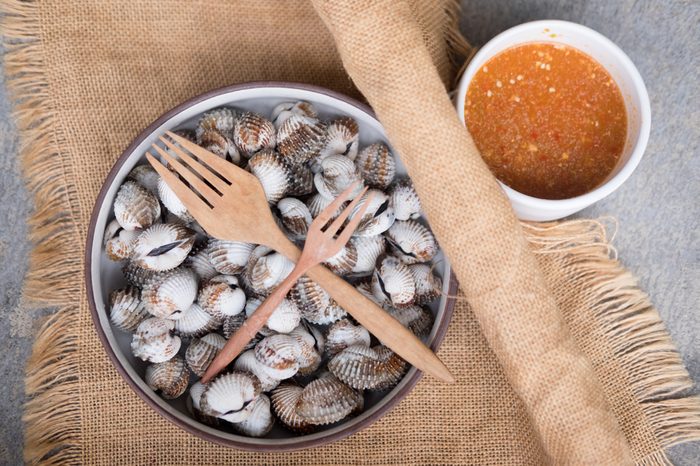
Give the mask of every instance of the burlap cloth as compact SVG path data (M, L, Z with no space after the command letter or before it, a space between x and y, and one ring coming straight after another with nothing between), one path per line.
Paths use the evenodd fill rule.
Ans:
M41 330L28 366L25 458L29 462L104 464L539 464L552 463L665 464L665 447L700 437L700 402L684 393L692 384L656 311L616 259L600 222L579 221L545 225L519 225L451 110L446 91L467 48L456 30L457 5L453 1L407 2L244 1L233 4L214 2L94 2L5 0L3 32L7 52L5 68L22 135L25 176L36 200L32 238L36 242L25 290L27 298L59 308ZM100 345L89 314L82 273L88 220L97 192L113 161L143 127L173 105L209 89L249 80L288 80L317 84L370 101L413 176L432 225L454 266L471 305L460 299L440 355L459 379L455 386L424 379L400 405L369 429L327 447L286 454L250 454L212 445L179 430L146 407L118 376Z

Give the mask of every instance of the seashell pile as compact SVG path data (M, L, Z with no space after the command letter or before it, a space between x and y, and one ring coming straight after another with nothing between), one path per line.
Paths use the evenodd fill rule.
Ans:
M226 342L295 266L287 258L264 246L208 237L170 188L147 164L133 168L115 197L113 218L104 233L104 251L109 260L120 262L127 286L111 291L107 305L110 321L116 330L132 334L131 350L144 364L145 384L165 399L184 398L191 414L197 421L257 438L269 434L275 422L288 431L305 434L363 411L366 392L388 390L400 381L409 365L351 318L321 286L302 276L243 353L223 372L206 385L198 381ZM433 273L431 264L439 250L434 236L421 218L421 203L408 178L396 178L397 164L389 147L380 141L361 148L358 123L348 116L324 121L309 102L281 103L267 116L241 109L217 108L202 114L195 127L179 133L254 174L260 181L280 228L301 248L312 220L342 191L357 179L370 188L354 211L358 212L371 192L375 194L354 235L345 248L325 263L422 339L428 336L435 320L429 306L441 295L442 279Z

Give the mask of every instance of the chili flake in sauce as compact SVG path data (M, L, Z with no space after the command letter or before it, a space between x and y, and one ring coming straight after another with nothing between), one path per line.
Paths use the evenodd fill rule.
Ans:
M507 49L490 59L475 75L468 88L465 105L465 121L482 156L496 177L516 191L539 198L562 199L584 194L601 184L614 168L624 148L627 132L627 118L624 101L619 88L606 70L598 62L575 48L552 43L530 43Z

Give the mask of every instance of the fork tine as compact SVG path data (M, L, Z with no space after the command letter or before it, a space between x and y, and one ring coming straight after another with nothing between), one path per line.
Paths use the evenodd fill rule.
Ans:
M223 159L192 142L170 131L166 131L165 134L175 141L182 147L187 150L217 172L225 179L231 182L244 176L247 172L231 163Z
M344 246L348 241L357 228L364 214L368 208L372 199L374 198L375 192L369 194L365 203L361 207L351 220L345 227L336 240L340 244Z
M173 191L180 200L184 203L188 210L199 223L204 223L198 218L198 213L203 209L210 209L210 206L200 199L199 196L188 187L176 176L149 152L147 152L146 157L149 162L156 172L164 179L166 183Z
M220 198L221 194L215 191L194 173L161 148L154 144L152 146L160 155L166 159L169 164L173 167L175 171L193 186L199 193L204 198L212 205Z
M221 193L228 185L224 182L213 172L190 156L182 149L178 147L166 138L161 136L160 139L165 145L176 153L180 159L197 172L201 177L212 185Z
M336 234L340 229L342 225L352 212L352 210L358 205L361 200L362 196L367 192L368 188L366 186L353 200L338 216L325 231L328 234L332 236Z
M333 215L347 199L360 182L359 180L349 186L325 208L321 212L311 224L321 230Z

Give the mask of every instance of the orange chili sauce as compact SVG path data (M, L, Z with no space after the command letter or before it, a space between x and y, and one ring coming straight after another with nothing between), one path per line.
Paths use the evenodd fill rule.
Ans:
M572 47L548 43L530 43L507 49L492 58L476 73L469 86L465 104L465 118L469 130L482 156L496 177L510 187L524 194L544 199L563 199L585 194L601 184L614 168L624 148L627 132L627 114L620 89L605 69L591 57Z

